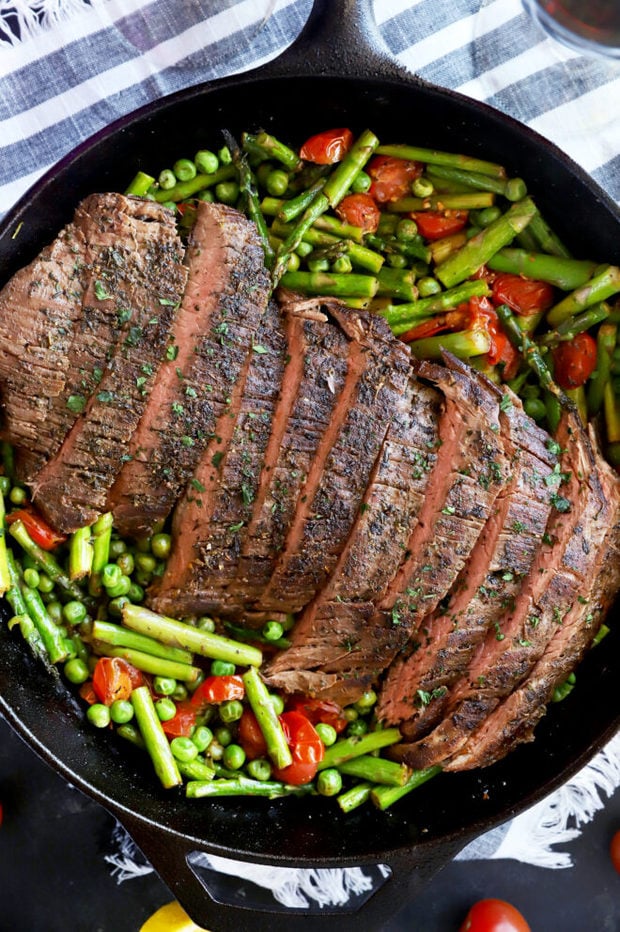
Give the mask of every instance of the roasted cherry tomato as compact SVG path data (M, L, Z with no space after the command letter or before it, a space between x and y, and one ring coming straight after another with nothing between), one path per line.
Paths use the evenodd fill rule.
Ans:
M339 128L325 131L310 137L302 146L300 150L300 157L304 160L318 164L332 164L341 161L352 145L354 137L352 131L346 128Z
M378 227L381 214L374 199L368 194L364 193L347 195L336 208L337 215L347 223L360 227L365 232L375 232Z
M465 210L456 210L446 209L441 211L437 210L417 211L411 214L417 225L420 233L427 240L434 241L459 232L466 227L469 213Z
M237 675L225 675L223 676L209 676L201 683L193 693L191 701L194 706L206 704L219 703L226 701L244 699L245 689L242 677Z
M372 158L368 165L366 171L373 180L368 193L380 204L390 202L411 194L411 183L422 174L422 164L417 162L383 155L377 155Z
M128 662L121 658L100 657L94 669L92 681L93 689L98 701L106 705L110 705L117 699L126 700L130 698L133 689L143 684L144 680L141 672Z
M468 913L464 922L460 928L460 932L531 932L530 926L520 912L508 902L500 899L488 898L479 901L472 906Z
M253 760L253 759L266 756L267 750L265 739L254 713L250 709L245 709L239 721L238 730L238 739L241 746L245 752L248 759Z
M552 286L546 282L530 279L511 273L501 273L494 278L492 289L492 300L495 305L506 304L514 311L523 316L530 316L546 310L554 303L554 291Z
M619 874L620 872L620 829L612 837L610 845L610 854L613 866Z
M92 680L88 680L82 684L79 689L79 694L82 699L90 705L94 704L99 701L93 687Z
M197 712L195 705L189 700L176 702L177 711L174 717L161 723L164 731L169 737L189 737L193 729L196 724Z
M560 386L565 389L577 388L585 383L596 367L597 359L597 346L596 341L590 334L583 332L575 336L572 340L560 343L554 348L552 353L555 379Z
M40 547L45 550L52 550L66 540L66 536L58 533L36 512L31 508L21 508L6 515L6 520L7 524L11 524L17 520L21 520L33 541Z
M296 711L282 713L280 718L286 738L292 753L293 761L288 767L273 770L274 779L293 785L302 785L311 781L316 774L318 766L324 755L324 746L314 727L307 717Z
M297 711L306 716L312 724L322 723L331 725L339 733L345 729L348 723L344 715L342 707L335 702L302 696L293 696L288 701L286 707L287 711Z

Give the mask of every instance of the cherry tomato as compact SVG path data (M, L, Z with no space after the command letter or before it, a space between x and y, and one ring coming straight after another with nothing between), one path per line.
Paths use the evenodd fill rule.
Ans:
M82 699L90 705L92 705L98 701L98 699L93 688L92 680L88 680L81 685L79 689L79 694Z
M431 210L427 211L417 211L411 214L417 225L420 233L424 238L430 241L438 240L458 232L464 229L468 220L468 212L464 210L456 210L446 209L442 211Z
M274 778L293 785L302 785L311 781L316 774L318 766L324 755L324 746L314 727L305 715L295 711L282 713L280 718L286 738L292 753L293 761L288 767L273 770Z
M189 737L193 729L196 724L197 712L195 707L190 700L176 702L177 711L174 717L161 723L164 731L169 737L179 737L177 736Z
M6 519L7 524L11 524L17 520L21 520L33 541L44 550L51 550L66 540L66 536L58 533L36 512L31 507L26 508L22 508L7 514Z
M612 837L610 845L610 854L613 866L619 874L620 872L620 829Z
M354 139L352 131L346 128L337 128L339 129L328 130L312 136L303 144L300 150L300 157L304 160L319 164L333 164L339 162L350 149Z
M470 328L473 319L468 307L464 304L461 308L437 314L415 326L401 335L400 339L407 343L416 340L436 335L443 332L456 331Z
M555 379L560 386L565 389L577 388L585 383L596 367L597 359L597 346L596 341L590 334L583 332L575 336L572 340L560 343L553 350L552 354L553 358Z
M347 195L336 208L336 212L341 219L348 223L359 227L365 232L375 232L378 227L381 214L374 200L369 194L363 193Z
M93 673L92 686L98 701L106 705L110 705L117 699L126 700L130 698L133 689L143 684L144 679L141 673L133 665L121 658L100 657Z
M226 701L244 699L245 689L242 677L237 675L208 676L197 688L193 694L191 701L194 706L205 704L218 703Z
M460 928L459 932L531 932L530 926L520 912L508 902L500 899L488 898L479 901L472 906L468 913L464 922Z
M517 313L523 316L530 316L548 309L554 302L554 291L552 286L546 282L530 279L511 273L501 273L495 277L492 287L492 300L495 305L506 304Z
M241 746L245 752L248 759L253 760L253 759L266 756L267 752L266 742L257 720L254 714L251 710L245 709L239 721L238 730L238 739Z
M368 193L380 204L396 200L411 193L411 183L422 174L422 164L417 162L383 155L377 155L372 158L366 169L373 181Z
M335 702L302 696L293 696L288 701L286 707L287 711L297 711L306 716L312 724L322 723L331 725L339 733L345 729L348 723L344 715L342 707Z

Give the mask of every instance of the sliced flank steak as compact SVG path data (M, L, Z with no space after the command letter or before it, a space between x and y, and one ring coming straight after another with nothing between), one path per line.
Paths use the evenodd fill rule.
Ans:
M293 664L285 667L288 650L274 660L274 669L268 667L266 673L274 683L295 682L294 672L300 669L313 694L340 700L360 693L383 672L426 616L447 593L470 553L489 515L494 502L508 474L508 465L499 436L499 404L495 393L474 379L455 360L453 370L426 362L417 364L418 375L443 395L443 408L439 421L439 435L424 501L407 541L398 569L377 601L359 606L351 601L341 603L337 627L328 633L317 651L312 624L291 635ZM304 649L307 641L310 664L304 666Z
M186 289L165 348L164 359L138 425L129 443L126 462L110 491L106 507L113 512L116 526L123 535L138 536L147 534L167 518L180 494L187 484L205 447L218 434L217 423L223 418L230 420L230 400L233 389L256 349L257 333L267 305L269 285L262 247L254 225L237 211L224 205L199 202L194 226L189 237L185 262L189 271Z
M388 671L381 689L377 710L378 717L387 724L398 725L406 741L415 741L440 721L448 701L449 687L465 675L474 650L491 628L498 629L505 613L516 597L523 579L529 571L542 540L551 508L548 483L558 459L547 447L548 436L524 413L520 401L509 391L501 397L500 427L506 453L509 458L511 472L507 482L500 491L493 510L467 562L456 580L445 605L440 607L422 622L425 635L413 637Z
M531 568L516 597L497 629L493 628L474 652L466 675L450 689L443 719L429 734L417 741L399 746L396 756L416 768L440 763L454 756L467 742L470 736L510 693L524 682L573 607L595 568L597 538L605 523L596 516L605 514L607 503L597 474L593 467L590 444L583 430L571 415L565 414L559 428L557 438L563 449L560 467L549 476L548 490L552 508L546 531Z

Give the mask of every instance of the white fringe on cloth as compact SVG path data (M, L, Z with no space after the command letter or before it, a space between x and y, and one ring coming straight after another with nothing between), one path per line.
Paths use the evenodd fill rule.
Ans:
M620 734L617 734L591 762L553 793L503 826L492 830L470 844L459 854L457 859L509 858L547 869L569 868L573 864L570 852L554 850L556 845L565 845L580 835L582 826L588 823L620 785ZM334 906L346 904L350 896L370 891L373 882L361 868L323 869L293 869L253 864L226 859L198 852L189 859L194 867L204 867L249 881L272 891L276 901L291 908L301 908L309 905ZM105 857L118 883L143 876L153 871L123 828L117 824L112 837L113 853Z
M89 8L104 2L104 0L59 0L0 0L0 39L14 45L38 35L42 32L66 21L76 14L86 12Z

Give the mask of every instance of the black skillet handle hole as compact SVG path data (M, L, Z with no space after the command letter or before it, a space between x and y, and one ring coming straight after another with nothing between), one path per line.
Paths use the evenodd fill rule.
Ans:
M322 915L355 913L388 880L392 872L388 865L365 865L359 868L331 868L301 869L271 866L219 858L211 858L200 852L193 852L187 858L188 865L217 904L267 912L285 912L294 911L296 915ZM281 899L274 896L273 889L281 891Z

